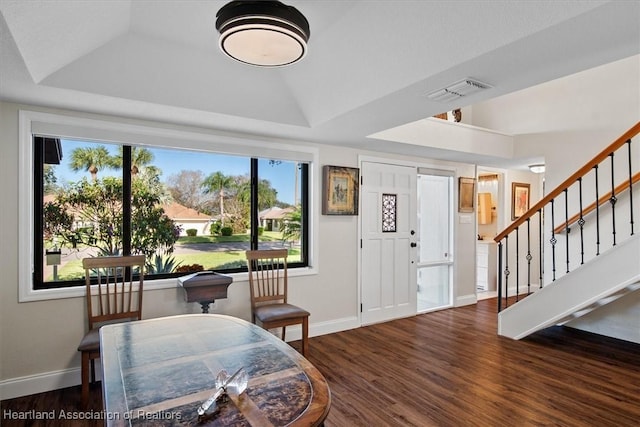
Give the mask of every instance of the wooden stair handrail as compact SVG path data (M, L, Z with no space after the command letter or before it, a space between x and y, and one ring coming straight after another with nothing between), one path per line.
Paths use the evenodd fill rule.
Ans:
M564 222L558 226L554 229L554 233L561 233L565 228L569 227L580 219L580 212L571 217L568 221ZM619 194L630 187L629 179L620 184L614 190L614 194ZM591 212L596 209L596 202L595 201L582 210L582 215L583 217ZM607 193L598 200L597 207L605 203L610 199L612 195L611 190ZM640 181L640 171L633 176L631 180L631 184L634 184Z
M583 166L563 182L550 192L532 207L523 215L516 220L495 237L494 241L498 243L504 238L525 222L545 206L552 200L559 196L563 191L574 183L580 178L584 176L596 166L606 159L609 155L621 147L640 132L640 122L637 123Z

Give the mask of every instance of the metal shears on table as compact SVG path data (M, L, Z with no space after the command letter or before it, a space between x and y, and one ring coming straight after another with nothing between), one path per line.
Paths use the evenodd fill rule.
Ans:
M246 390L248 383L248 373L241 367L231 376L223 369L217 374L215 383L216 387L216 391L198 408L198 415L203 416L213 403L219 400L220 398L229 394L240 395Z

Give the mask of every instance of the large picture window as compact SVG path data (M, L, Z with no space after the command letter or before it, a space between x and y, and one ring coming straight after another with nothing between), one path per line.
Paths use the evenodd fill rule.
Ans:
M81 265L82 258L126 254L146 254L146 276L149 280L174 277L201 270L212 270L229 273L246 271L244 250L287 247L292 268L308 265L308 208L309 164L303 161L222 154L192 150L61 138L35 134L33 138L33 207L34 253L33 290L83 285L84 272Z

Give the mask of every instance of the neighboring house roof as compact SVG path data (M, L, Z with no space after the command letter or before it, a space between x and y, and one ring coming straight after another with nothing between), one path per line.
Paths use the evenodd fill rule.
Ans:
M175 202L170 202L162 206L164 210L166 215L173 220L194 220L207 221L212 218L208 215L204 214Z
M272 219L270 220L279 219L283 219L287 217L291 213L295 211L293 207L286 208L272 207L270 208L259 212L259 218L262 220Z
M54 194L47 194L43 196L43 204L49 203L53 203L57 201L57 196ZM72 213L76 219L77 221L77 214L81 211L75 208L67 208L68 212Z
M175 221L183 221L188 220L192 221L196 220L201 221L208 221L212 218L209 216L175 202L170 202L161 206L168 217ZM56 200L56 196L52 194L48 194L43 197L43 203L53 202Z

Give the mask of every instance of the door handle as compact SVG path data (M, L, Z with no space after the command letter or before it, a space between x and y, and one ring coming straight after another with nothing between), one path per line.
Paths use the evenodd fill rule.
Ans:
M411 242L410 245L412 247L417 247L417 243L415 242Z

